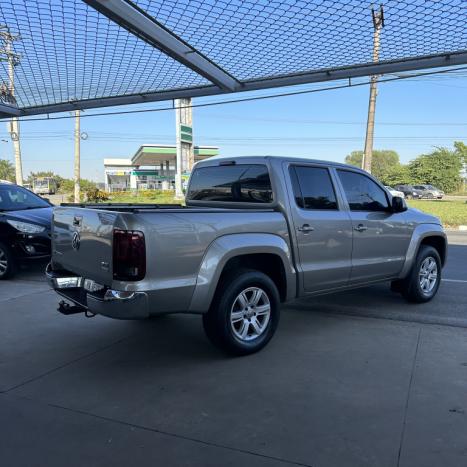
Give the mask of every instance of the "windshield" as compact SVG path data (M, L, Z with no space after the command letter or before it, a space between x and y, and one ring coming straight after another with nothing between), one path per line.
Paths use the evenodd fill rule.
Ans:
M34 182L34 186L37 187L43 187L47 188L49 184L49 181L47 180L35 180Z
M15 185L0 185L0 211L10 211L40 208L47 208L51 206L44 200L38 196L23 188Z

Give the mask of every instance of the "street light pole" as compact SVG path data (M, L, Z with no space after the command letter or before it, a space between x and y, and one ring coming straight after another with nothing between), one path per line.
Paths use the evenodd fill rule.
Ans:
M374 132L375 112L377 93L377 84L378 76L376 75L371 76L367 124L365 143L364 151L362 161L362 168L371 174L373 149ZM380 41L380 36L381 30L384 26L384 12L382 4L378 13L373 9L371 10L374 29L373 40L373 62L377 63L379 61Z
M3 56L4 54L8 63L8 78L9 82L8 87L8 91L9 99L15 103L14 94L15 96L14 69L19 62L19 55L13 52L12 45L13 41L19 39L20 37L11 34L8 29L0 31L0 36L4 42L4 47L0 52ZM23 177L21 151L20 140L20 127L18 117L12 117L9 128L10 136L13 143L15 163L15 171L16 183L21 186L23 185Z
M191 98L183 98L174 100L175 107L176 123L176 163L175 186L175 198L179 200L183 199L182 174L187 172L191 172L194 162L194 149L193 142L192 119L192 103Z
M75 121L74 144L74 202L79 204L80 200L80 140L81 136L80 131L80 110L75 110Z
M175 105L176 127L176 153L175 176L175 200L183 200L182 179L182 145L180 133L180 100L174 100Z

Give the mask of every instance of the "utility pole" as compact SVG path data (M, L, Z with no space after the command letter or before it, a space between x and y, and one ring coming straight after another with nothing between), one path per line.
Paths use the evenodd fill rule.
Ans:
M377 92L377 84L378 76L376 75L371 76L370 89L370 93L368 111L367 125L364 151L362 161L362 168L371 174L373 148L374 132L375 111ZM381 30L384 26L384 12L383 7L381 4L379 11L371 10L374 31L373 38L373 62L379 62L380 40L380 36Z
M183 98L174 100L176 115L176 164L175 187L175 198L180 200L184 198L182 186L182 176L190 173L194 164L194 151L192 125L192 102L191 98Z
M9 81L8 88L8 96L11 103L15 103L16 101L14 97L15 93L14 74L14 68L19 64L20 56L13 52L12 45L13 41L21 39L19 35L12 35L5 26L0 26L0 36L3 41L4 47L0 49L0 53L8 63L8 75ZM15 162L15 169L16 183L21 186L23 185L23 179L21 153L20 140L20 129L18 117L13 117L10 123L9 128L10 136L13 143Z
M80 110L75 110L75 121L74 144L74 202L79 204L80 200L80 141L81 137L80 130Z

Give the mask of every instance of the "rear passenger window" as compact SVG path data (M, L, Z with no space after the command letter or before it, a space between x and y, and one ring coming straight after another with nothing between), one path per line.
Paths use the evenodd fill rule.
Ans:
M337 202L331 178L329 172L326 168L303 166L293 166L290 169L295 198L298 206L304 209L317 210L338 210Z
M350 209L354 211L386 211L389 207L388 201L384 190L368 177L362 174L345 170L338 170L339 177L344 188L345 193Z
M204 167L196 169L192 175L187 196L187 200L227 202L266 203L271 203L273 199L271 184L267 167L260 164L238 164L234 165L227 165Z

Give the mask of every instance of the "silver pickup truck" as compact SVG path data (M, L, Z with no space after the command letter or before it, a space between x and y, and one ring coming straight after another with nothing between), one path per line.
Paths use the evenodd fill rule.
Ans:
M384 281L411 302L425 302L434 298L439 286L447 248L446 236L438 219L407 207L403 198L394 197L374 178L357 168L335 163L298 158L272 157L245 157L234 159L213 159L197 163L189 182L185 206L103 205L65 205L54 209L52 240L52 259L46 273L49 283L67 301L62 301L58 310L65 314L82 312L122 319L144 318L163 313L201 313L206 334L214 344L233 354L248 354L261 349L271 339L279 323L280 304L307 295L330 293Z

